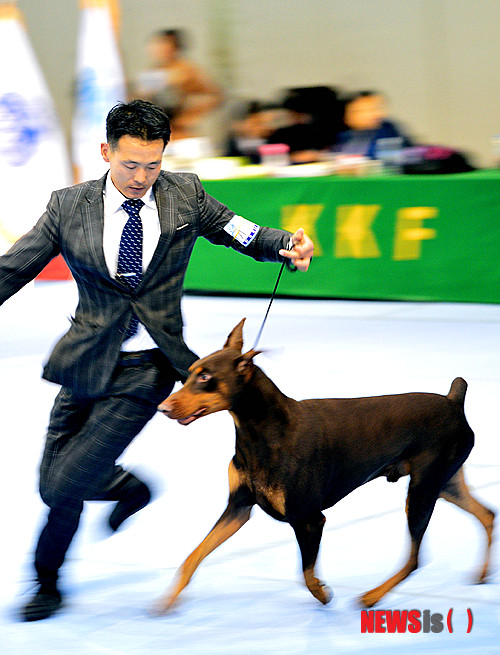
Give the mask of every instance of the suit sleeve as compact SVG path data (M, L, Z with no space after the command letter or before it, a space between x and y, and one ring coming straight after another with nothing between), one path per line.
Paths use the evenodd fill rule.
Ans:
M264 227L237 215L225 205L206 193L198 179L197 180L197 196L201 220L201 234L212 243L232 248L259 261L279 262L284 260L279 254L279 249L287 248L292 233L280 229Z
M36 277L53 258L60 253L57 226L58 206L57 195L53 193L45 212L33 228L17 241L13 245L0 259L0 305L13 295L25 285Z

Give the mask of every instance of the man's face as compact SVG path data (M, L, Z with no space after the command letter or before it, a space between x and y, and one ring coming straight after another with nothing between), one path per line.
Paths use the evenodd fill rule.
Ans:
M175 41L172 37L156 36L150 41L148 49L151 60L157 65L162 66L171 63L172 60L177 51L177 47Z
M371 95L358 98L347 105L344 119L346 124L350 129L359 130L369 130L378 129L385 118L387 114L384 98L378 95Z
M126 197L132 199L143 198L158 178L161 168L164 143L162 139L151 141L147 141L126 135L119 139L117 147L113 149L106 143L101 144L101 153L104 160L110 164L110 173L111 179L116 188Z

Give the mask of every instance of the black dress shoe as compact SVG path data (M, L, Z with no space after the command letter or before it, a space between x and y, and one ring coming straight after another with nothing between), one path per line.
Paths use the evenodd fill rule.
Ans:
M55 584L40 584L39 590L30 602L22 609L21 615L22 621L34 621L46 619L56 613L62 605L62 597Z
M131 516L146 506L150 501L152 496L150 490L145 483L141 481L132 474L128 472L124 472L122 479L118 481L112 490L112 494L118 501L109 517L108 522L109 526L113 532L117 531L123 522Z

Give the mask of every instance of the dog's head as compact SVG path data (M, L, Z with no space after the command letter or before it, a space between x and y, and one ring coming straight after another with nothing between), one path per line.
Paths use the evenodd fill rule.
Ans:
M234 402L247 382L251 379L254 370L253 357L262 351L251 350L242 355L243 343L243 326L246 319L242 319L229 335L222 349L202 359L197 360L189 369L190 373L188 378L182 388L168 397L158 406L158 410L168 417L186 426L202 416L224 410L231 410Z

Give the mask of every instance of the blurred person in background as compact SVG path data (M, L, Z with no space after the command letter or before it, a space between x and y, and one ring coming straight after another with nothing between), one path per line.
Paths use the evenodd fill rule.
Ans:
M151 498L149 487L135 475L116 464L117 459L156 413L158 404L169 394L177 380L186 380L189 367L198 357L184 344L181 300L185 273L196 239L201 236L261 261L287 261L305 272L313 253L313 243L300 228L295 234L260 226L237 215L205 192L197 176L190 173L170 173L161 169L163 152L170 139L170 120L162 110L149 102L136 100L128 104L119 103L109 112L106 123L107 143L101 144L101 155L110 168L103 177L54 192L41 219L0 258L0 305L33 279L61 252L78 286L79 301L69 329L55 345L43 369L43 378L62 386L52 408L40 469L39 492L49 509L33 555L38 590L22 610L21 619L29 621L43 620L58 611L63 601L58 583L59 572L78 527L85 500L98 500L115 502L106 524L109 531L116 531L129 517L147 505Z
M377 158L377 142L382 139L389 139L396 138L400 139L399 148L406 148L412 145L410 138L392 121L387 118L388 114L387 101L380 92L367 90L358 92L348 97L344 102L344 111L343 118L346 129L339 134L338 143L334 150L343 154L360 155L373 159Z
M289 148L291 162L296 164L313 162L322 160L325 154L337 141L339 132L343 128L342 117L342 105L338 98L335 89L323 86L316 87L300 87L287 89L281 106L288 112L288 125L275 130L268 138L267 142L275 144L281 143L286 144Z
M280 128L289 125L289 120L286 110L277 105L264 103L257 101L250 101L240 108L235 118L231 123L224 155L231 157L247 157L253 165L260 163L259 147L266 143L271 134Z
M187 138L199 135L201 121L224 102L224 95L220 87L197 65L185 58L185 33L177 29L168 29L155 32L148 41L148 50L151 66L139 75L135 96L152 102L163 109L171 120L173 140Z

